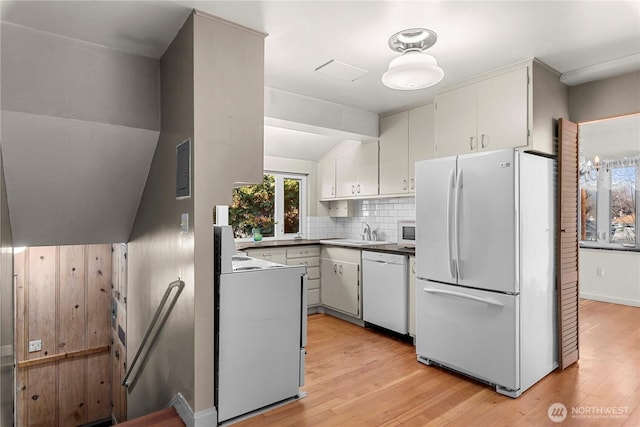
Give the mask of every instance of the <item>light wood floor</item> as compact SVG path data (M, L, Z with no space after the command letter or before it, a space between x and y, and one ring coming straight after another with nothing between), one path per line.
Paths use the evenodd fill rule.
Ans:
M426 366L416 361L415 347L383 335L322 314L309 316L306 384L303 388L309 395L305 398L272 410L235 425L240 426L545 426L615 426L640 427L640 308L583 300L580 306L580 326L581 352L579 362L562 372L553 372L516 399L501 396L487 386L436 367ZM552 403L561 403L567 407L569 415L563 423L552 423L547 414ZM578 411L616 411L621 414L614 418L603 415L585 415L580 419L572 416L572 408Z

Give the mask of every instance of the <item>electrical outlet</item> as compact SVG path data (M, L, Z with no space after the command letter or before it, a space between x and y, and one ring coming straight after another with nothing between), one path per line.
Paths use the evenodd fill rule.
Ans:
M597 267L596 271L597 277L605 278L605 272L604 267Z
M41 340L32 340L34 341L29 341L29 353L41 351L42 347L42 343Z

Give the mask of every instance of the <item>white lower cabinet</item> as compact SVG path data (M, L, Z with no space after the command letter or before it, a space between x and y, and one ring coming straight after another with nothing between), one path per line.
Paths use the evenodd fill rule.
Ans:
M305 265L307 268L308 282L308 307L316 306L320 304L320 247L316 245L312 246L298 246L287 248L286 253L286 265Z
M320 267L321 273L321 303L326 306L331 308L359 318L361 317L360 256L360 250L331 247L323 247L321 253Z

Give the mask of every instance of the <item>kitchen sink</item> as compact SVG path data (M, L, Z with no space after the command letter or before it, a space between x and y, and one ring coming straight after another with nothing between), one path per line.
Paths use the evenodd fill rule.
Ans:
M392 243L385 241L370 241L359 239L329 239L325 240L320 240L320 243L330 244L334 245L353 246L365 246L382 245Z

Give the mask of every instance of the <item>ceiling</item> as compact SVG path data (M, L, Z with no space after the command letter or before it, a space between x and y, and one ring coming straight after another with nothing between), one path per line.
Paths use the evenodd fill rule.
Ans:
M622 66L594 77L640 69L640 1L630 1L236 1L56 1L34 2L3 0L2 5L2 20L155 58L160 58L193 7L268 34L265 44L265 84L271 87L368 111L384 114L431 102L438 89L504 66L535 57L562 73L572 72L611 62ZM410 27L427 27L438 33L438 41L429 51L445 71L445 79L434 87L416 91L395 91L382 85L380 79L390 60L398 55L386 46L389 35ZM268 129L265 136L265 148L270 154L315 160L326 151L318 150L314 143L330 148L340 140L297 132L297 149L291 149L290 132ZM337 60L368 71L366 76L352 83L318 73L315 69L331 60Z
M160 58L194 8L269 34L265 41L265 86L374 113L385 114L432 102L437 90L491 70L536 57L567 76L580 76L579 82L640 69L640 1L365 1L23 1L1 0L0 7L1 21L152 58ZM6 89L3 93L2 139L10 211L17 244L65 244L125 240L135 214L148 169L131 167L150 162L157 133L153 127L121 129L72 117L56 120L35 114L29 115L5 113ZM445 71L445 79L435 87L416 91L394 91L383 86L380 79L391 59L399 55L387 47L388 36L410 27L426 27L438 33L438 41L429 51ZM265 130L265 155L316 160L342 139L266 125ZM369 71L364 77L350 83L314 71L332 59ZM122 161L117 172L107 170L105 160L124 157L134 163ZM71 168L69 158L81 159L79 169ZM40 163L27 161L34 152L40 155ZM129 140L129 144L110 143L117 140ZM616 64L615 70L608 70L607 64ZM67 188L78 190L60 195ZM49 232L46 242L38 239ZM112 209L119 203L120 211Z

